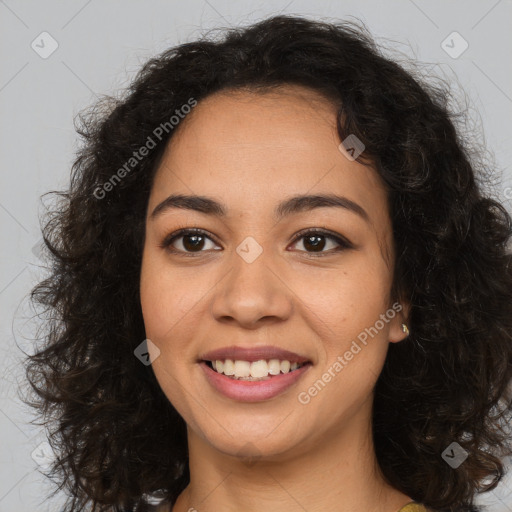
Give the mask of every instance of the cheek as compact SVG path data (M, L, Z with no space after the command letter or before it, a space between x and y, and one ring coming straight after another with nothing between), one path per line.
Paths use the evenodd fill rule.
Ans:
M142 313L147 337L157 345L163 355L176 354L181 354L183 359L189 360L189 340L193 338L201 321L205 318L204 309L208 295L208 283L205 284L201 276L178 268L171 268L159 254L148 252L141 265L140 296Z
M179 304L175 303L179 294L175 293L175 288L162 271L162 265L146 254L142 261L140 284L140 296L142 313L147 337L158 347L160 354L152 363L151 367L162 390L172 404L179 407L183 398L183 392L180 392L184 369L182 364L177 364L184 359L178 356L180 348L176 341L180 338L178 334L183 327L178 321L185 313L179 313Z
M164 342L176 320L175 319L177 308L173 302L179 294L174 293L175 288L174 284L170 282L170 276L166 274L164 269L157 259L148 251L143 258L141 270L140 287L140 294L141 306L147 337L151 339L160 346Z
M184 295L175 272L171 272L156 254L149 249L144 255L141 268L140 291L141 308L148 337L153 336L157 339L165 338L167 333L176 322L181 310L186 307L182 302Z
M314 287L304 285L298 288L302 300L318 317L331 330L331 334L338 334L342 331L351 331L371 326L387 308L388 288L389 284L385 275L370 271L367 265L362 263L352 268L330 273L328 278L316 280Z
M157 279L155 279L155 273L148 262L146 261L142 264L140 284L140 294L141 308L147 336L151 339L161 337L161 330L163 326L164 312L161 307L166 304L165 297L162 301L161 292Z

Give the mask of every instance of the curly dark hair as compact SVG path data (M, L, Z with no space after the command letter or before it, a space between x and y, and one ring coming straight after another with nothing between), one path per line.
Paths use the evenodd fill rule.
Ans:
M229 29L219 37L208 34L199 40L173 47L146 62L122 98L105 96L80 116L76 128L83 141L72 168L69 190L48 192L58 197L42 228L51 273L31 290L30 298L43 312L41 347L25 360L29 403L52 429L48 438L57 455L51 472L69 494L66 511L82 511L90 504L94 511L147 510L145 496L159 490L167 502L173 503L189 482L186 424L161 390L150 365L142 365L133 351L146 337L140 303L139 282L147 206L153 178L167 143L177 130L167 129L153 150L113 184L112 177L154 135L154 131L192 99L198 102L215 92L240 89L263 91L289 84L306 86L330 99L337 110L337 129L341 141L351 133L363 142L366 150L357 160L376 169L388 187L396 254L392 294L411 304L408 322L412 333L406 341L391 345L374 391L373 433L378 463L388 483L415 500L440 511L477 511L474 501L477 493L495 488L505 472L501 457L511 455L510 433L506 429L512 407L509 385L512 380L512 270L507 245L512 235L512 219L498 199L484 191L485 178L493 175L482 150L462 137L450 105L450 92L445 80L427 81L385 55L362 23L317 21L280 14L247 27ZM440 454L454 441L468 452L468 458L456 470L449 466Z

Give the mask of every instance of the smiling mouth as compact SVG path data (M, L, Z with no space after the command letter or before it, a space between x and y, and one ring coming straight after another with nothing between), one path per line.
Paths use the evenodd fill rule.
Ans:
M291 362L287 360L272 359L268 360L260 360L252 362L241 360L236 360L227 359L213 361L205 360L201 361L206 364L209 368L217 373L234 380L253 381L258 381L269 380L277 376L295 372L304 366L313 364L308 361L303 363Z

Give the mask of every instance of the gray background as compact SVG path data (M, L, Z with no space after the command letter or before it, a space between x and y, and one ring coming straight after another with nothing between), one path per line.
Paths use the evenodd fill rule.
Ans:
M488 147L496 169L496 195L511 211L512 177L509 164L512 158L510 121L512 112L512 74L510 66L512 51L512 0L467 1L425 0L364 1L359 0L329 1L284 0L266 1L189 0L185 2L159 1L36 1L0 0L0 159L0 228L2 248L0 256L0 360L2 379L0 385L0 512L58 511L63 503L62 494L40 506L39 502L52 488L39 470L51 456L45 447L45 429L28 424L33 417L19 399L15 388L22 377L20 369L21 349L31 352L30 336L34 336L33 313L27 303L27 293L43 274L37 248L40 237L38 215L44 210L40 197L45 191L65 188L78 139L73 129L73 116L96 100L97 95L114 93L127 84L145 60L169 46L199 37L204 30L215 27L245 24L279 12L326 18L356 17L364 21L379 42L423 62L423 71L440 75L451 81L456 92L464 88L468 96L471 121L483 130L478 139ZM493 512L512 511L512 478L510 474L499 488L479 499ZM48 32L58 45L57 50L45 59L40 54L50 51L52 40L41 32ZM467 50L455 59L444 50L457 54L463 49L464 41L468 44ZM456 30L462 37L450 36Z

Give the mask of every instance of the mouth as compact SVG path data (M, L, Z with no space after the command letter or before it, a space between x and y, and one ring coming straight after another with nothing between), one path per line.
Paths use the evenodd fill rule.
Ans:
M227 360L202 360L198 362L207 381L213 390L227 398L240 402L263 402L274 398L292 388L307 372L312 366L312 362L294 363L293 370L291 362L275 360L279 365L279 371L276 363L271 360L264 373L266 360L250 362L237 360L233 361ZM225 371L234 373L231 375L225 375ZM284 372L280 371L282 363ZM256 377L252 374L253 370Z
M226 360L202 360L201 362L213 371L232 380L255 382L269 380L278 376L285 375L295 372L308 365L312 365L311 361L306 361L299 363L295 361L277 359L277 358L267 360L263 359L255 361L224 359Z
M248 347L233 346L216 349L200 355L197 362L201 368L206 379L212 388L222 395L236 401L249 402L256 402L268 400L277 396L292 388L295 383L305 375L314 362L307 357L276 346L268 345Z

